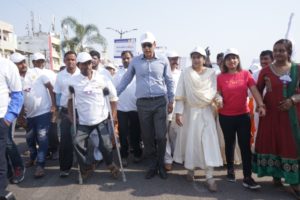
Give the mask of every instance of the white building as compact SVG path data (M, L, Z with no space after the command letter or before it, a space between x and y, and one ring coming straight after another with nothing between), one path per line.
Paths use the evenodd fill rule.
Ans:
M15 33L14 35L14 30L13 25L7 23L2 21L0 21L0 54L4 57L9 58L9 57L15 50L17 46L16 37Z
M29 66L32 66L31 57L32 53L39 52L45 55L46 59L46 64L45 68L57 71L59 71L62 62L61 53L61 46L60 37L61 36L50 33L41 32L37 32L32 35L26 36L18 37L18 42L17 51L21 52L28 55L30 59Z

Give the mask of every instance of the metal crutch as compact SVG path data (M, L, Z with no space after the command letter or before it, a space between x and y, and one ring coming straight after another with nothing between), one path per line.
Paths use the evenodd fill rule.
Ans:
M119 146L120 144L115 134L115 129L113 121L111 105L110 106L109 95L110 91L109 90L106 86L103 90L103 93L105 97L107 105L109 109L110 118L111 124L113 130L113 134L116 145L118 157L120 165L122 176L123 182L126 182L126 178L122 162L121 157Z
M75 91L73 87L71 85L69 88L71 94L72 102L73 121L73 129L75 136L77 132L76 121L76 117L75 102ZM80 165L77 159L78 165L78 181L80 185L83 184L83 180L81 172Z

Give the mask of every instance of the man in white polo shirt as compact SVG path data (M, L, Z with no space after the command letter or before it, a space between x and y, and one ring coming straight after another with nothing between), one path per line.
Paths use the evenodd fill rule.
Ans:
M141 161L142 154L141 143L141 133L139 120L137 111L136 102L137 99L135 94L136 88L136 82L135 77L134 79L125 90L119 97L119 101L117 106L118 120L118 129L120 137L122 163L125 168L128 164L129 146L131 146L133 150L134 158L133 162L137 162ZM121 54L122 62L123 66L121 67L113 78L113 83L117 88L127 70L130 62L133 56L132 52L128 51L123 51Z
M61 134L60 141L59 155L60 173L60 177L67 177L73 164L73 151L72 134L71 130L72 128L72 124L68 116L68 104L69 92L68 83L71 78L81 73L76 64L76 53L72 51L67 51L64 56L64 61L66 68L57 74L57 77L54 88L55 95L61 95L59 105L61 106L60 115L60 130Z
M10 124L15 120L19 113L22 107L23 101L22 89L20 77L18 74L18 70L16 66L10 60L0 57L0 100L1 98L0 105L0 199L6 199L9 197L13 197L12 193L6 191L7 183L7 164L5 155L6 151L6 142Z
M77 131L74 137L74 148L83 178L86 178L93 169L92 165L93 161L88 153L88 147L90 146L88 143L90 134L95 130L97 131L99 139L99 149L108 168L111 172L114 178L117 178L119 174L119 169L113 162L111 135L108 127L109 123L107 119L110 112L103 93L104 88L109 88L109 97L112 110L113 120L117 121L116 112L116 104L118 99L116 94L116 90L113 85L112 82L92 69L92 57L87 52L80 52L77 57L77 64L80 70L80 74L71 78L69 84L74 89L76 105L78 116L78 122ZM71 98L68 103L68 110L70 119L73 117ZM71 92L68 96L71 97Z
M27 119L26 140L29 148L30 154L30 159L26 162L25 167L32 167L36 162L37 166L34 176L37 178L43 177L45 174L44 169L46 156L48 149L48 133L50 126L51 115L55 112L56 108L55 96L54 96L52 84L43 71L40 68L36 67L32 69L23 68L19 68L20 73L23 87L24 103L24 108ZM38 143L38 149L36 148Z
M58 113L54 112L51 117L51 124L49 129L48 138L49 145L48 146L47 159L51 159L55 160L58 159L58 145L59 145L57 129L57 120L56 118L57 114ZM45 67L45 61L46 61L45 57L42 53L38 52L37 52L33 54L32 58L33 66L39 68L43 71L45 76L47 76L50 81L52 86L54 87L56 80L56 74L53 70L47 69Z

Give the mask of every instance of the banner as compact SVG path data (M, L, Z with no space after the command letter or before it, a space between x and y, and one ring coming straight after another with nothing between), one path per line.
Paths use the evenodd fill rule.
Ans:
M136 38L130 38L128 39L115 39L114 42L114 58L121 58L121 53L124 51L131 51L135 57L136 53L137 55L136 50Z

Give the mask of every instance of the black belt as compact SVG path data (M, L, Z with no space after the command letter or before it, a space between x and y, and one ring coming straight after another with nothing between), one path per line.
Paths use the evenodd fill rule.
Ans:
M157 96L153 97L147 97L137 98L140 100L156 100L161 98L165 98L165 96Z

